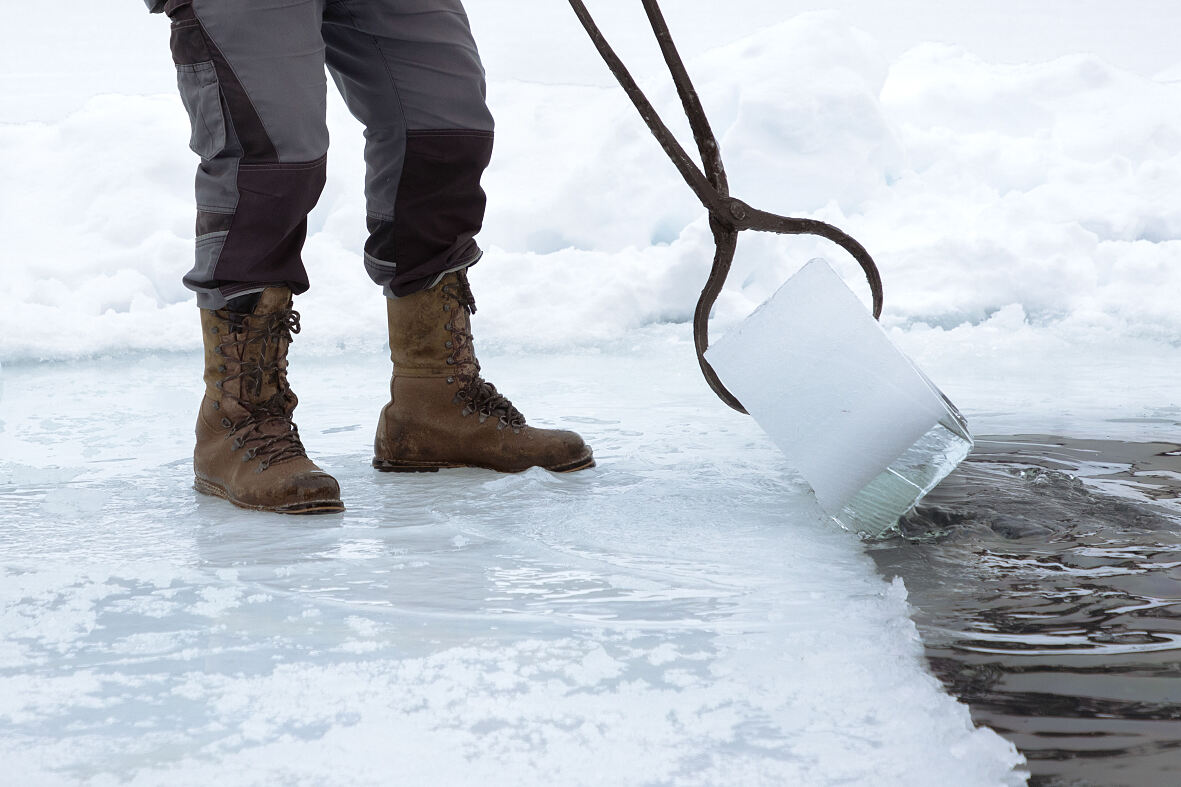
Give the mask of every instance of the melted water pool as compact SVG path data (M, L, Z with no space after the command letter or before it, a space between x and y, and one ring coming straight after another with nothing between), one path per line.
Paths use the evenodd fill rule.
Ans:
M885 574L904 577L933 670L954 693L970 705L975 722L989 726L1015 742L1028 759L1034 785L1160 785L1181 783L1181 515L1181 449L1175 445L1023 436L980 439L972 456L902 524L902 534L871 546L871 554Z

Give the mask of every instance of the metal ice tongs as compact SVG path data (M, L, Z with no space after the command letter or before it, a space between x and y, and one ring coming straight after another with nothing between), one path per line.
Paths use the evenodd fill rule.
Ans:
M685 111L705 169L704 174L676 140L606 40L581 0L568 1L603 58L660 144L709 213L716 251L711 271L696 307L694 318L694 338L699 364L709 386L728 406L746 414L745 408L721 382L704 356L708 343L708 317L730 271L740 231L751 230L795 235L809 234L823 237L839 245L852 255L862 267L871 288L874 318L880 317L883 301L881 278L874 261L860 243L836 227L817 220L784 217L758 210L730 195L718 144L656 0L641 0L675 84Z

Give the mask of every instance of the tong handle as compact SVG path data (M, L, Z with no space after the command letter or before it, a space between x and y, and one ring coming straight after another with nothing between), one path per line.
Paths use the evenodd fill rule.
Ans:
M874 317L880 319L884 298L880 274L872 258L861 244L837 227L817 220L784 217L758 210L729 195L727 179L717 141L695 88L673 41L657 0L641 0L673 80L690 125L705 171L699 168L675 138L600 31L582 0L568 1L602 57L652 133L709 213L716 250L710 273L695 309L693 326L694 340L700 368L708 384L723 402L739 412L748 413L741 403L722 383L704 355L709 346L708 318L732 266L739 234L743 229L795 235L808 234L823 237L839 245L857 260L867 278L871 291Z

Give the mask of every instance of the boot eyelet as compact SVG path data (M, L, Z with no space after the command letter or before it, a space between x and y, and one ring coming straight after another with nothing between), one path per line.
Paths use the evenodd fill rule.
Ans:
M449 312L450 310L450 304L446 303L443 306L443 310Z
M443 327L448 331L452 331L455 329L450 321Z
M221 421L222 426L226 428L230 428L232 426L232 422L227 418L223 418Z
M222 381L217 381L215 384L215 388L219 389L220 390L222 389L223 385Z
M214 326L211 330L211 334L217 335L220 333L220 329L218 326Z
M223 363L223 365L219 365L218 370L218 371L222 373L226 372L227 368Z
M445 342L445 347L449 349L453 348L453 342L449 340L449 341Z
M447 377L445 381L449 384L453 384L456 378L452 377Z
M455 365L455 359L450 357L446 359L447 366L448 365Z
M215 410L220 410L220 402L216 401L212 403L212 408Z

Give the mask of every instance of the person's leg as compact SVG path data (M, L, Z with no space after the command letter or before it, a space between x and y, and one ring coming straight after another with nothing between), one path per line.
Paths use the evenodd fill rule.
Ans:
M364 249L367 273L391 296L406 295L429 286L444 272L475 263L481 253L474 239L482 224L486 202L479 180L489 161L493 142L493 120L485 102L484 72L461 4L456 0L328 0L323 31L328 67L348 106L365 127L367 222L370 235Z
M295 0L265 4L235 0L169 0L165 8L172 20L171 45L181 93L192 122L191 148L202 157L196 176L196 252L194 265L183 280L196 294L201 308L221 309L227 298L260 291L267 286L286 286L298 295L309 287L301 257L307 214L316 204L324 184L328 135L325 122L326 86L321 28L324 0Z
M197 293L205 352L205 394L197 417L194 456L195 488L247 508L296 514L343 511L338 482L308 459L292 417L297 401L287 382L287 348L299 326L299 315L292 310L292 293L308 289L301 258L307 216L323 188L326 146L323 44L319 34L324 0L293 0L267 5L229 0L168 0L165 8L172 20L171 44L182 97L192 122L191 148L202 157L197 176L196 262L184 282Z
M483 379L473 350L469 316L476 310L465 271L481 255L474 238L481 226L486 202L479 180L491 157L493 122L485 102L484 72L460 0L339 0L326 6L324 34L327 64L351 110L366 126L367 194L369 233L365 257L368 274L385 289L392 361L391 400L382 411L375 439L374 467L388 471L432 471L442 467L475 466L513 472L537 466L557 471L579 470L595 465L590 448L573 432L532 428L509 400Z

